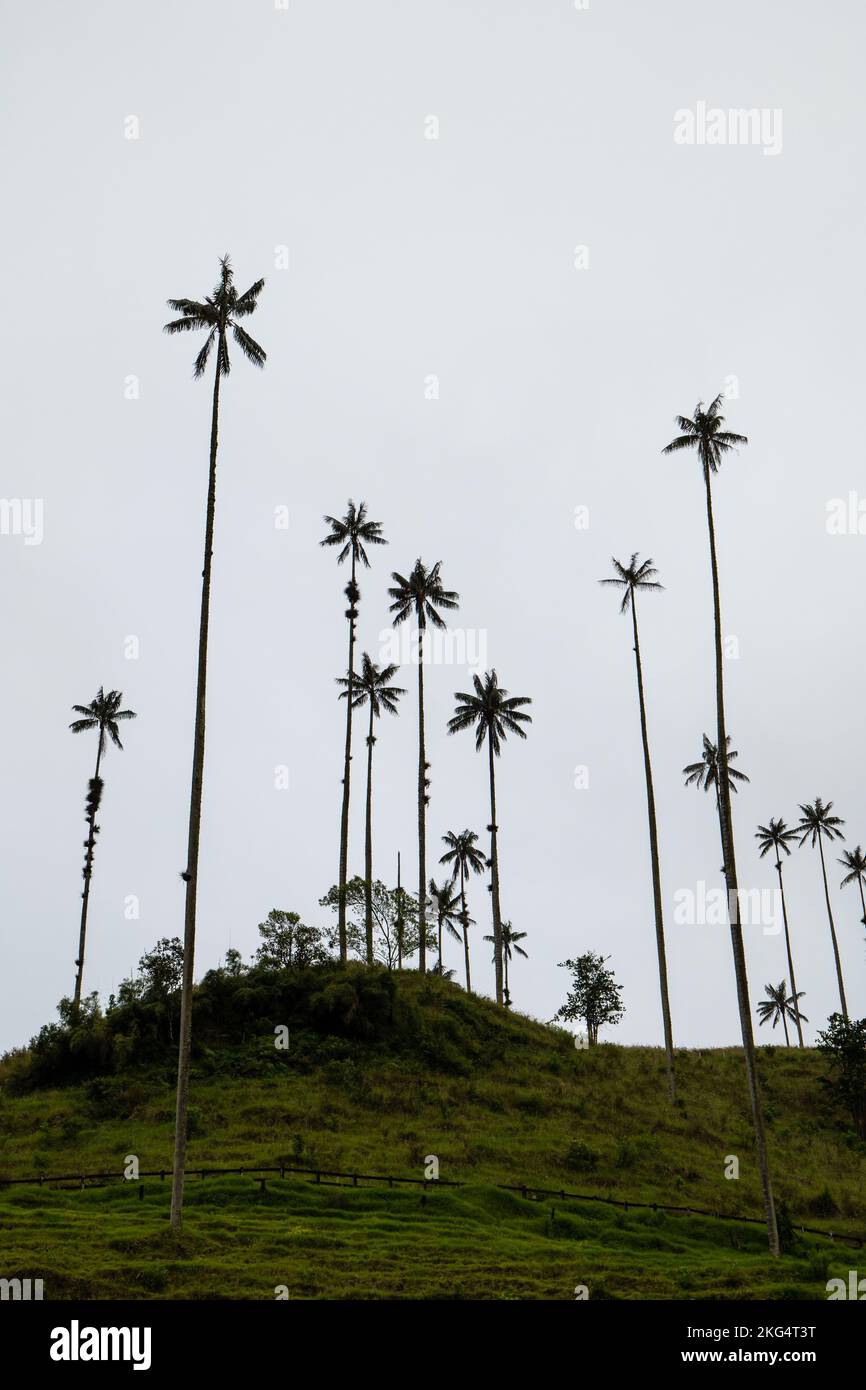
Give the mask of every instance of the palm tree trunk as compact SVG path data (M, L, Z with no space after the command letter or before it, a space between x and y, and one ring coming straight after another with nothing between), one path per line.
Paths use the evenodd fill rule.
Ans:
M866 899L864 899L864 894L863 881L862 877L858 876L858 883L861 899L861 905L863 909L863 916L861 920L865 928L866 926Z
M503 953L504 985L504 1000L506 1004L510 1004L510 999L508 978L509 955L507 949Z
M171 1227L176 1233L181 1230L186 1144L190 1060L198 865L204 768L207 656L213 537L214 531L220 376L222 341L217 346L212 412L209 473L198 655L196 710L186 872L186 890L183 971L179 1036L175 1134L171 1207Z
M826 869L823 851L823 841L819 830L817 837L821 861L824 890L833 947L839 992L843 1018L848 1022L848 1015L840 957L829 894Z
M353 549L352 555L351 580L347 592L349 600L348 618L349 626L349 651L346 732L342 789L338 913L338 929L340 960L344 965L348 957L346 917L347 913L346 894L348 859L349 810L350 802L350 772L352 733L355 622L355 585L356 561Z
M796 1023L800 1048L804 1048L804 1041L797 997L797 991L786 908L781 859L778 859L776 865L779 879L781 896L789 973L791 985L791 992L794 998L794 1006L796 1011Z
M652 870L654 907L659 975L663 1020L669 1097L673 1102L676 1094L673 1055L673 1044L667 973L657 828L651 762L649 746L636 610L636 596L633 587L631 592L634 641L644 759Z
M419 970L422 974L426 973L426 770L424 704L423 659L423 628L419 626L418 665L419 676L418 681L419 756L418 773L418 830L419 852Z
M397 939L397 956L398 970L402 970L403 960L403 906L401 882L401 855L398 851L398 866L397 883L398 901L396 927Z
M786 1040L786 1046L790 1047L790 1041L787 1024L785 1007L782 1008L782 1019L784 1032Z
M762 1102L758 1078L744 945L739 910L737 873L734 848L726 742L726 727L724 703L722 635L719 586L709 467L705 464L704 469L713 594L717 709L717 747L719 799L725 875L728 897L732 947L744 1054L770 1253L775 1256L781 1254L769 1166Z
M492 913L493 919L495 978L496 1003L503 1004L503 970L501 924L499 889L498 844L497 836L494 755L492 743L488 734L489 774L491 817L490 833L491 837Z
M96 809L89 815L88 837L86 846L84 884L80 922L79 942L73 1004L73 1015L76 1019L79 1013L82 988L87 920L95 834L95 821ZM105 732L100 727L97 758L93 782L98 781Z
M465 867L461 861L460 871L461 915L461 923L463 931L466 981L467 994L471 993L470 966L470 958L468 938L468 916L465 889Z
M442 976L443 970L442 945L443 945L443 924L441 915L438 920L438 965L440 976Z
M374 739L373 730L374 711L372 698L370 704L370 718L368 740L365 842L365 921L367 965L373 966L373 923L372 900L372 759Z

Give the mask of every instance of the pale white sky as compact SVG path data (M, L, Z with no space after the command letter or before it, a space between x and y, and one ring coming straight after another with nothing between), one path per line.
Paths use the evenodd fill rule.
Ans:
M342 728L333 679L345 667L344 574L319 546L323 516L363 498L391 541L361 580L360 644L376 652L391 570L442 559L444 582L461 593L460 627L482 631L504 686L534 698L529 741L507 745L499 767L503 906L531 955L511 972L516 1006L548 1019L566 995L562 958L591 948L611 955L628 1007L617 1041L661 1042L639 725L629 630L612 593L597 587L612 555L651 554L667 589L640 607L658 805L675 1041L727 1044L739 1039L728 932L673 923L675 892L719 882L718 836L711 799L681 786L713 717L711 600L701 475L691 457L661 458L676 415L737 379L728 419L752 444L723 468L716 491L725 630L740 646L726 668L729 726L752 784L737 797L735 827L744 886L773 887L772 862L755 857L754 826L821 794L846 819L850 845L866 839L862 762L865 535L827 535L827 502L866 489L859 416L864 376L863 9L857 2L592 0L586 12L563 0L420 4L244 0L69 5L8 6L3 49L6 332L3 337L3 496L44 500L43 544L0 535L3 907L2 1046L25 1042L74 984L85 790L96 749L68 732L70 706L114 686L139 713L122 754L108 753L84 985L107 994L159 937L181 934L210 386L190 380L194 341L162 336L166 297L208 293L222 252L232 252L240 286L268 277L251 330L270 355L261 375L239 358L223 392L198 959L204 970L232 944L251 953L258 923L275 904L323 921L317 901L337 876ZM443 831L488 825L485 761L443 729L466 670L442 665L429 670L430 864ZM376 750L375 871L414 879L415 671L404 716L383 726ZM837 1000L816 852L801 850L787 869L790 917L810 1040ZM675 111L708 107L782 111L782 150L676 143ZM866 1013L866 956L856 889L841 892L833 854L832 891L852 1011ZM787 974L781 937L746 933L753 995ZM363 867L363 744L358 741L350 868ZM477 939L488 930L489 894L472 884ZM477 940L475 981L492 989L488 945ZM290 791L274 790L275 765L289 765ZM289 531L273 528L277 505L289 507ZM140 898L140 920L125 920L127 896ZM575 530L575 507L589 507L589 529ZM589 768L589 789L575 789L575 766ZM124 658L128 636L140 639L139 660ZM439 400L424 398L428 376L439 377Z

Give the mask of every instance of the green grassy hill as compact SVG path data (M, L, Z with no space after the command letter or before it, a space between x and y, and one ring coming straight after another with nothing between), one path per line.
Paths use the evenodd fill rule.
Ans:
M14 1055L0 1064L0 1178L93 1171L117 1173L117 1181L95 1189L0 1186L4 1277L43 1277L46 1297L273 1298L279 1285L293 1298L445 1297L570 1299L582 1283L593 1298L824 1298L826 1278L857 1267L857 1250L798 1232L801 1224L866 1236L866 1146L855 1139L825 1084L826 1062L815 1051L765 1047L759 1052L775 1189L791 1222L784 1257L771 1261L761 1225L552 1198L533 1200L495 1185L520 1184L641 1202L691 1206L726 1215L760 1215L743 1060L735 1050L678 1051L679 1100L668 1104L660 1050L606 1045L579 1052L568 1035L464 994L457 986L412 972L394 976L353 967L288 974L209 975L197 993L189 1168L277 1165L421 1178L428 1154L438 1156L440 1176L466 1186L417 1188L317 1185L297 1176L269 1177L263 1191L255 1176L188 1177L185 1233L177 1243L167 1229L173 1121L174 1052L166 1006L137 1003L74 1031L44 1029L35 1052ZM166 1169L165 1181L122 1182L123 1162L134 1153L142 1171ZM740 1180L724 1178L726 1156L739 1156ZM274 1029L289 1027L289 1049L275 1048Z

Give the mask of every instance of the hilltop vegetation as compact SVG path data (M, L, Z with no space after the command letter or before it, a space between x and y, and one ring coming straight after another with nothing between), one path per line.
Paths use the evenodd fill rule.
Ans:
M188 1179L189 1213L180 1245L167 1229L172 1144L175 1051L168 1005L135 1002L77 1025L45 1028L33 1047L2 1062L0 1175L116 1171L118 1184L86 1192L22 1186L0 1189L8 1250L29 1273L44 1268L49 1296L269 1296L281 1284L294 1296L572 1297L576 1282L609 1297L772 1297L796 1289L799 1297L824 1297L826 1270L849 1259L845 1248L789 1232L783 1260L770 1260L762 1227L554 1200L535 1203L492 1185L519 1184L753 1216L762 1214L741 1055L736 1049L677 1052L678 1102L667 1102L664 1050L606 1045L578 1051L570 1035L498 1007L434 976L326 965L299 972L209 973L197 991L188 1167L276 1164L421 1178L428 1155L439 1158L440 1176L468 1186L430 1191L317 1188L298 1178L270 1179L263 1193L252 1178ZM780 1047L759 1052L777 1197L793 1223L866 1234L866 1150L826 1085L827 1063L816 1051ZM120 1176L131 1153L144 1171L166 1169L167 1180L146 1179L144 1198ZM724 1179L726 1156L739 1156L740 1180ZM289 1027L289 1048L275 1047L275 1028Z

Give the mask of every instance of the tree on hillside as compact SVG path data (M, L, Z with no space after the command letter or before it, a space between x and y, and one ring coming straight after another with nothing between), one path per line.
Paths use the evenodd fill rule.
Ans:
M848 1111L860 1138L866 1141L866 1018L852 1021L844 1018L837 1012L830 1016L827 1029L818 1034L818 1048L829 1060L833 1077L833 1090L838 1100Z
M321 929L303 923L298 913L273 908L269 911L268 917L257 926L261 942L255 953L254 962L256 966L274 970L301 970L313 965L324 964L331 959L324 945L324 934Z
M803 993L788 995L787 983L784 979L777 987L771 984L765 986L766 1001L760 1001L756 1008L761 1026L771 1020L774 1031L780 1019L782 1023L787 1046L791 1046L787 1024L789 1018L798 1025L801 1018L808 1023L808 1018L799 1010L799 999L804 997Z
M198 379L204 374L211 351L216 348L211 420L208 485L198 648L195 723L186 867L183 873L186 889L184 937L184 973L182 991L171 1212L171 1228L177 1233L181 1228L188 1103L199 851L205 746L207 659L214 524L220 390L221 379L230 373L229 334L248 361L263 369L267 353L246 331L240 322L254 313L265 280L255 281L241 296L236 293L229 255L221 258L219 282L205 300L169 299L168 306L182 316L164 325L164 331L171 335L203 330L208 335L195 360L193 376Z
M756 834L760 847L760 857L764 857L772 848L776 853L775 865L779 880L789 974L791 982L792 996L798 998L795 973L786 906L782 868L781 854L791 855L790 842L797 839L797 832L792 828L788 828L784 820L771 818L767 826L759 825ZM804 1042L800 1013L795 1016L800 1049L804 1047Z
M669 996L663 916L661 879L654 790L648 732L637 616L637 593L659 591L664 587L656 579L657 571L650 558L640 563L638 553L633 553L627 566L612 557L614 576L600 580L601 584L622 590L620 613L631 612L647 802L656 939L669 1097L675 1099L672 1026Z
M739 895L731 801L731 788L724 692L723 641L719 576L712 497L712 479L718 472L725 457L748 442L748 438L725 429L722 411L724 396L720 393L705 410L703 402L698 402L693 417L678 415L675 422L681 432L662 450L666 455L687 451L696 453L700 464L705 496L713 601L713 640L715 661L716 719L719 801L724 872L729 904L730 930L744 1055L769 1246L772 1255L779 1256L780 1248L767 1149L763 1105L758 1077L744 944L740 916Z
M352 736L352 715L356 702L354 698L354 651L360 592L356 580L357 564L370 568L366 546L388 544L381 533L382 524L368 519L366 503L362 502L358 508L350 498L345 516L340 519L330 516L323 518L331 530L320 543L324 547L339 546L338 565L351 556L350 580L344 590L349 605L345 614L349 627L345 749L342 788L338 885L342 894L345 889L348 872L348 849ZM341 899L338 914L339 956L344 963L347 958L346 905Z
M406 693L405 689L390 684L399 667L391 663L381 668L364 651L361 672L353 678L351 671L347 677L338 678L338 684L344 687L339 698L349 698L353 689L352 702L355 709L369 704L369 715L365 823L365 880L367 887L365 914L366 959L368 964L373 964L372 853L372 766L373 748L376 741L374 733L374 719L379 718L383 710L393 715L398 715L398 699Z
M393 614L392 624L396 627L414 616L418 638L417 654L418 670L418 768L417 789L418 811L418 839L419 971L425 973L427 944L426 911L427 878L426 871L426 819L429 800L429 765L426 759L424 687L424 638L428 624L437 629L444 629L446 624L439 610L453 611L459 608L459 593L444 589L440 576L441 562L437 561L429 571L419 557L408 578L393 571L394 586L387 590L392 601L389 611Z
M490 855L496 999L497 1003L503 1003L503 958L501 928L500 885L496 804L495 763L509 732L524 740L527 735L522 725L532 722L524 707L532 703L531 697L512 697L499 683L496 670L484 673L483 681L477 674L473 676L474 692L454 692L458 703L453 716L448 723L448 734L474 728L476 751L480 751L486 740L488 752L488 770L491 819L489 830L491 838L491 851Z
M106 693L101 685L95 698L87 705L74 705L73 710L79 717L68 726L75 733L98 730L98 743L94 776L89 781L85 807L85 817L88 828L83 873L84 882L79 931L79 943L72 1008L74 1015L80 1007L83 976L89 898L94 856L95 840L100 828L96 822L104 785L100 773L101 760L109 739L121 752L123 747L118 730L118 723L138 717L133 711L120 708L122 692L114 690Z
M460 941L460 934L456 927L459 917L460 896L453 879L438 885L432 877L429 882L429 894L431 906L435 914L437 930L437 956L440 975L444 973L443 956L443 934L446 929L456 940Z
M605 961L611 958L590 951L558 964L571 971L573 978L566 1002L557 1012L554 1019L585 1024L589 1046L597 1046L599 1029L603 1026L616 1026L621 1020L626 1010L621 998L623 987L616 983L614 971L605 967Z
M504 969L504 1006L510 1009L511 1005L509 986L509 973L508 968L514 953L528 959L528 953L518 943L527 937L528 933L515 931L510 921L504 921L501 926L501 935ZM494 943L494 937L489 934L483 938L487 941Z
M845 839L839 827L844 824L844 820L831 814L833 803L829 802L825 805L819 797L813 804L800 804L801 818L796 830L801 836L799 843L802 848L808 840L813 848L817 845L819 850L825 899L830 929L842 1015L847 1021L848 1015L841 961L830 900L823 846L825 838L828 842Z
M461 903L460 923L463 935L466 985L467 994L471 992L470 958L468 928L474 923L468 914L466 892L466 880L470 873L481 874L486 866L485 856L475 847L478 837L475 832L466 829L459 833L450 831L441 837L448 848L440 858L440 864L450 864L454 875L459 877L459 887Z
M391 890L381 880L373 880L371 900L374 931L374 961L391 970L402 968L403 960L415 954L419 948L419 916L417 899L400 888ZM356 875L346 884L345 897L347 909L346 931L348 951L360 959L366 958L366 917L367 899L366 880ZM335 885L320 900L320 905L338 911L339 888ZM430 922L425 923L427 950L435 946L436 937ZM325 934L333 948L337 945L336 927L333 931Z

